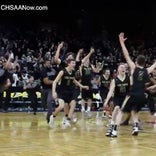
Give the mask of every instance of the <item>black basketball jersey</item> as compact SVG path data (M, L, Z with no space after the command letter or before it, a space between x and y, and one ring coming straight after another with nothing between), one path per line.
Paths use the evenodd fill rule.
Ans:
M62 89L65 90L69 90L73 89L75 85L74 85L73 81L75 78L75 73L73 70L70 74L66 69L67 68L63 69L64 74L63 75L61 79L60 86L61 91Z
M86 66L82 66L82 75L81 80L83 85L86 85L91 86L92 70L91 66L87 67Z
M103 90L108 90L111 82L111 78L110 75L108 79L106 79L102 74L101 79L101 84L100 88Z
M149 76L146 68L140 68L136 67L132 76L132 81L131 90L130 90L131 92L144 93L145 89L145 85L149 80Z
M130 85L130 80L129 76L126 75L124 80L123 81L121 80L117 77L115 79L115 91L114 96L122 97L126 96L127 92L128 93Z

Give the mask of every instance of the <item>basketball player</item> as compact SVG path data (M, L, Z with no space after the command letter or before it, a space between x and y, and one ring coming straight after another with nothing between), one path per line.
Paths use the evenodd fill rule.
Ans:
M120 124L122 115L122 112L131 112L133 123L132 135L138 135L139 130L138 126L139 120L139 115L138 113L147 101L146 99L145 92L145 85L149 80L149 73L151 73L156 67L156 61L154 64L147 68L144 68L145 64L145 56L141 55L138 55L136 59L136 62L133 62L130 57L127 49L125 45L125 42L127 38L124 37L124 33L120 33L119 36L119 41L122 48L122 51L125 58L130 68L131 82L131 86L130 90L123 103L121 109L122 111L119 112L117 118L117 122L113 129L112 133L115 133L117 137L118 131L118 125Z
M106 98L109 91L110 85L112 79L111 76L110 69L105 69L102 74L100 78L100 95L102 99L103 104L104 106L104 102ZM106 110L103 111L103 116L101 117L106 117ZM110 101L111 106L114 104L112 103L114 102ZM110 113L113 111L108 112Z
M108 129L106 133L106 136L110 136L114 137L117 135L112 133L113 129L113 128L116 124L116 118L118 113L125 98L130 86L130 79L128 75L126 75L126 69L124 64L120 64L118 67L118 73L117 77L112 80L110 87L110 89L107 95L104 105L104 107L106 107L110 99L113 95L114 94L113 100L114 106L115 104L114 109L112 113L112 117L111 122Z
M91 116L91 106L93 97L92 84L91 82L92 78L92 71L96 71L94 66L90 64L90 58L91 56L95 51L93 47L90 48L89 57L87 58L85 57L82 61L80 68L81 82L84 85L89 86L89 90L82 90L82 94L81 107L81 111L84 112L86 111L89 117ZM87 110L85 110L85 102L87 105ZM84 60L85 58L85 62Z
M52 94L54 99L57 100L58 98L58 107L56 108L54 113L50 116L50 120L49 125L52 129L54 125L54 120L55 118L58 114L64 107L65 104L69 104L70 107L67 120L66 121L66 126L70 126L70 121L73 115L73 113L75 109L76 104L75 101L75 96L74 91L75 87L74 84L78 86L83 89L88 89L88 86L84 86L79 83L75 78L75 74L74 70L75 66L75 60L71 59L68 59L67 62L67 67L60 71L53 83L52 88ZM62 89L59 89L58 96L56 92L56 87L59 82L60 82L60 86L58 86Z

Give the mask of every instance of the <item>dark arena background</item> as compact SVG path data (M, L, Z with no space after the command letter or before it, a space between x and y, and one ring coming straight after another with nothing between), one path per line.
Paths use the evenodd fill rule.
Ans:
M113 106L103 107L104 100L100 95L99 87L101 83L97 83L103 72L106 68L110 70L110 74L112 79L116 77L117 73L117 67L122 63L126 63L119 41L119 33L123 32L127 38L125 43L131 58L134 62L139 54L145 55L146 68L153 64L156 59L156 0L48 0L36 0L26 1L6 0L0 2L0 136L1 140L0 145L0 156L62 156L103 156L107 155L112 156L149 156L156 156L156 93L154 89L152 94L146 91L147 96L151 98L154 103L152 109L147 102L142 108L140 112L139 123L139 136L131 136L132 122L132 117L126 123L120 125L118 137L114 138L104 136L110 124ZM82 61L92 50L94 51L89 57L91 66L101 68L92 74L92 85L96 91L92 95L91 112L87 108L87 102L85 102L85 107L86 111L82 111L82 91L78 88L75 89L76 93L76 106L71 120L71 124L67 129L64 125L65 118L70 115L65 114L63 108L57 117L51 115L57 108L58 100L52 100L50 109L48 103L48 96L52 97L51 86L53 79L48 75L53 68L57 74L67 62L66 58L72 53L76 59L77 53L81 51L80 56L76 64L75 70L76 79L81 82L83 75L79 67L87 62ZM6 89L3 80L6 80L3 74L3 69L7 66L6 72L12 84ZM48 92L42 93L43 90L47 91L43 79L48 77L50 86ZM155 79L152 84L156 84L156 70L148 77ZM54 58L59 46L60 47L59 61ZM46 66L46 70L44 67L46 61L50 61L50 67ZM55 120L54 128L50 125L51 119ZM58 93L62 89L57 86ZM123 114L123 122L127 115ZM60 60L62 64L57 65ZM76 123L73 119L78 119ZM47 72L45 77L44 71ZM10 61L8 64L5 62Z
M36 2L32 1L19 3L20 2L1 2L0 19L1 49L0 54L1 56L12 51L16 57L17 55L20 63L23 57L33 53L34 58L38 57L39 52L42 51L42 56L49 51L54 55L55 48L61 40L68 44L68 51L72 51L76 54L79 48L83 48L87 53L92 45L98 52L95 55L94 63L98 59L100 62L105 61L106 66L110 66L112 71L115 69L118 63L124 61L123 57L120 54L120 47L118 43L118 34L121 32L125 32L126 36L128 36L128 48L132 48L129 50L138 50L138 54L142 53L147 56L147 65L151 64L155 56L156 49L155 45L156 39L156 4L152 1L138 1L130 0L126 1L122 0L93 0L91 1L87 0L83 1L81 0L77 1L67 0L55 0L51 2L43 1ZM26 97L21 99L22 94L16 95L14 92L12 95L13 99L7 100L7 104L9 101L9 107L13 107L18 108L25 105L28 102ZM27 72L31 72L32 70L31 65L35 64L35 59L34 62L28 63L30 66ZM30 7L33 6L39 6L39 9L33 10ZM112 56L116 56L114 62L110 60ZM26 69L22 63L21 72ZM40 105L40 93L38 93L38 101ZM4 39L6 39L7 43L4 43ZM54 48L50 48L53 44ZM22 101L23 105L20 104Z

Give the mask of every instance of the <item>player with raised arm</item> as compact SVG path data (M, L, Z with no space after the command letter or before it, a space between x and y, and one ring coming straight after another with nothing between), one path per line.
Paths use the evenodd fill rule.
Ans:
M127 112L131 112L133 122L133 126L132 135L138 135L139 130L138 127L139 119L139 115L138 113L141 109L146 103L147 100L145 94L145 84L148 82L149 78L149 73L151 73L156 67L156 61L154 64L147 68L145 68L145 56L141 55L138 55L136 59L136 62L133 62L126 47L125 42L128 39L124 37L124 33L120 33L119 36L119 40L122 50L122 52L130 69L131 83L131 85L130 90L125 99L122 105L122 106L121 110L123 111L118 114L117 121L117 126L120 124L122 115L122 112ZM112 130L117 131L118 131L118 128Z

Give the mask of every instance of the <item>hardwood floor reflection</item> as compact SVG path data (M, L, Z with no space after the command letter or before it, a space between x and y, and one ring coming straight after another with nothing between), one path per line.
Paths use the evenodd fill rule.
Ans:
M156 152L156 124L143 123L144 128L137 137L131 136L131 125L127 126L120 126L120 133L118 138L111 138L105 137L106 128L107 120L101 117L101 113L97 119L97 113L93 112L92 118L87 118L86 114L76 113L76 114L79 119L77 123L72 125L70 128L65 129L62 126L62 118L64 114L62 112L56 119L56 123L54 128L52 129L49 128L46 122L44 113L38 113L36 116L32 114L22 113L16 112L18 113L0 113L0 155L3 156L88 156L103 156L107 155L124 156L131 156L138 155L145 156L149 155L151 156L155 156ZM144 122L147 120L148 112L141 112L141 118Z

